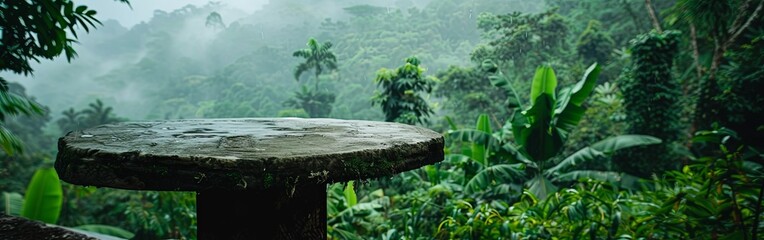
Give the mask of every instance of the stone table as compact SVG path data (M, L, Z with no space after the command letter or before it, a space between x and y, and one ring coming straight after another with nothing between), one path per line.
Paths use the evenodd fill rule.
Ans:
M428 129L403 124L369 121L328 119L274 118L238 118L234 119L208 119L118 123L72 132L59 139L57 160L55 167L61 179L72 184L135 190L180 191L193 191L197 193L198 237L202 239L326 239L326 184L391 175L441 161L444 155L442 135Z

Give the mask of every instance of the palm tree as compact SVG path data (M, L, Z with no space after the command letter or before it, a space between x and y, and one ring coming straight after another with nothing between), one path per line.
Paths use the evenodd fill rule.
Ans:
M307 44L308 48L298 50L293 53L293 57L298 57L305 58L305 61L296 66L294 73L295 78L298 82L301 75L305 72L312 69L315 76L315 89L318 90L319 80L319 76L326 70L337 70L336 56L329 50L332 46L332 42L326 42L320 45L314 38L310 38Z
M103 102L98 98L95 103L89 103L89 109L82 110L81 114L87 115L84 118L84 122L90 127L104 124L115 123L121 120L112 116L112 107L104 106Z
M62 112L62 113L64 117L58 120L57 121L57 125L58 123L60 129L63 133L67 133L68 132L79 128L80 122L80 116L81 112L78 112L73 109L75 108L71 108L67 110Z

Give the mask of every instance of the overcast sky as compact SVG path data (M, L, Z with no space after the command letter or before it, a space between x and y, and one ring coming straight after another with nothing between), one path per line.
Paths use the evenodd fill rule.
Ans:
M188 4L193 4L199 6L204 5L211 0L130 0L132 9L125 4L112 0L76 0L75 3L78 4L86 5L90 8L95 9L98 13L97 15L99 20L115 19L119 21L123 26L130 27L143 21L148 21L153 15L154 10L158 9L168 12L182 7ZM269 0L217 0L221 3L246 12L251 13L258 9Z

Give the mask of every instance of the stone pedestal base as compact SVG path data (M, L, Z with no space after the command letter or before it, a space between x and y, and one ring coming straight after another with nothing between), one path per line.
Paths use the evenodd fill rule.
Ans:
M299 186L290 189L280 188L273 188L263 191L233 191L213 190L197 192L197 200L198 238L202 240L211 239L326 239L326 184Z

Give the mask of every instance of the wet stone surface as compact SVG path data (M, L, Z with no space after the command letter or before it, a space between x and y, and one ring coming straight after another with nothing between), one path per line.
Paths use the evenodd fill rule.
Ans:
M403 124L368 121L329 119L271 118L239 118L235 119L211 119L121 123L101 126L81 131L74 131L59 139L59 151L55 167L62 179L72 184L140 190L198 191L214 189L231 190L256 190L305 184L318 184L386 176L437 162L443 159L443 136L428 129Z
M29 240L49 239L70 240L97 240L97 238L92 237L65 229L60 227L50 226L38 221L29 220L24 218L11 216L0 213L0 239Z

